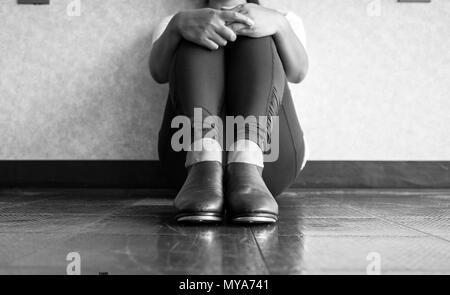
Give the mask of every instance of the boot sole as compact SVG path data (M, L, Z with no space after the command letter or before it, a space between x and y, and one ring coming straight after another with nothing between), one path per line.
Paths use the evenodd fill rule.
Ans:
M192 223L190 224L197 223L204 223L202 224L211 223L219 223L223 221L223 217L215 214L213 213L199 213L195 214L180 214L175 217L176 221L179 223Z
M231 218L231 222L241 224L272 224L277 222L278 220L278 216L274 214L262 213L254 213L256 214L240 215L242 216L233 217Z

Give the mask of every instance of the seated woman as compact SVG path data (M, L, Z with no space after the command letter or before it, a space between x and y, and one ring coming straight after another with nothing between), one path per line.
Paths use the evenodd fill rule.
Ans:
M295 181L306 162L304 139L287 83L300 83L307 73L308 61L304 43L304 33L301 19L291 12L287 14L261 6L258 1L232 0L209 0L204 8L179 12L164 19L155 31L150 59L151 74L157 83L169 83L170 89L158 143L159 156L164 168L174 185L181 188L174 202L177 212L177 222L218 222L223 220L225 213L233 223L272 223L278 221L278 206L274 196L278 196ZM171 128L174 117L185 116L194 127L197 114L201 115L200 135L190 139L189 148L181 151L173 147L173 136L180 128ZM249 120L247 124L234 126L235 133L223 149L223 134L218 125L206 118L223 117L266 117L265 123ZM268 145L277 144L278 157L268 162L264 160ZM278 118L278 124L273 124L273 118ZM277 142L270 142L275 137Z

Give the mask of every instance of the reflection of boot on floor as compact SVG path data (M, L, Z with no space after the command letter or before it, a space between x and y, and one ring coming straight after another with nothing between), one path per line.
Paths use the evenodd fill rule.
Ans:
M168 235L163 232L158 235L157 248L157 253L152 257L157 257L152 262L152 266L160 270L159 274L176 275L218 275L223 273L223 265L222 261L224 256L223 250L224 244L223 237L215 227L201 226L197 227L187 226L176 226L178 234L172 234Z

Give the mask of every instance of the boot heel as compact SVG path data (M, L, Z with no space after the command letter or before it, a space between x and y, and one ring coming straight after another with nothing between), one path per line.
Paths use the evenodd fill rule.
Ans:
M212 224L219 223L223 222L223 217L219 216L212 215L198 214L195 214L191 215L177 215L175 218L178 223L188 223L195 224L193 223Z
M231 222L239 224L272 224L277 222L278 220L278 216L274 214L265 214L261 213L261 214L256 213L254 214L250 214L231 218Z

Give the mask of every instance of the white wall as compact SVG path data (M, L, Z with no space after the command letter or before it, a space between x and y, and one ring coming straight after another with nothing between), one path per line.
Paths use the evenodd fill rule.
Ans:
M0 8L0 159L157 159L156 142L167 87L154 84L146 67L152 27L161 17L193 3L181 0L83 0L81 17L68 17L65 10L71 0L53 0L50 6L18 6L15 0L2 0ZM293 90L298 111L309 141L313 160L450 160L450 104L449 100L450 86L450 1L433 0L431 4L404 4L391 0L381 0L381 16L371 18L366 11L368 0L270 0L271 5L292 10L303 17L307 33L310 58L310 70L307 80Z
M350 0L339 1L329 0L283 1L284 6L293 7L303 17L309 39L308 45L311 63L309 76L303 85L294 91L297 97L296 104L310 142L312 159L325 160L450 160L450 1L433 0L431 4L409 4L388 0L381 0L381 14L377 17L370 17L367 13L367 5L378 1Z

